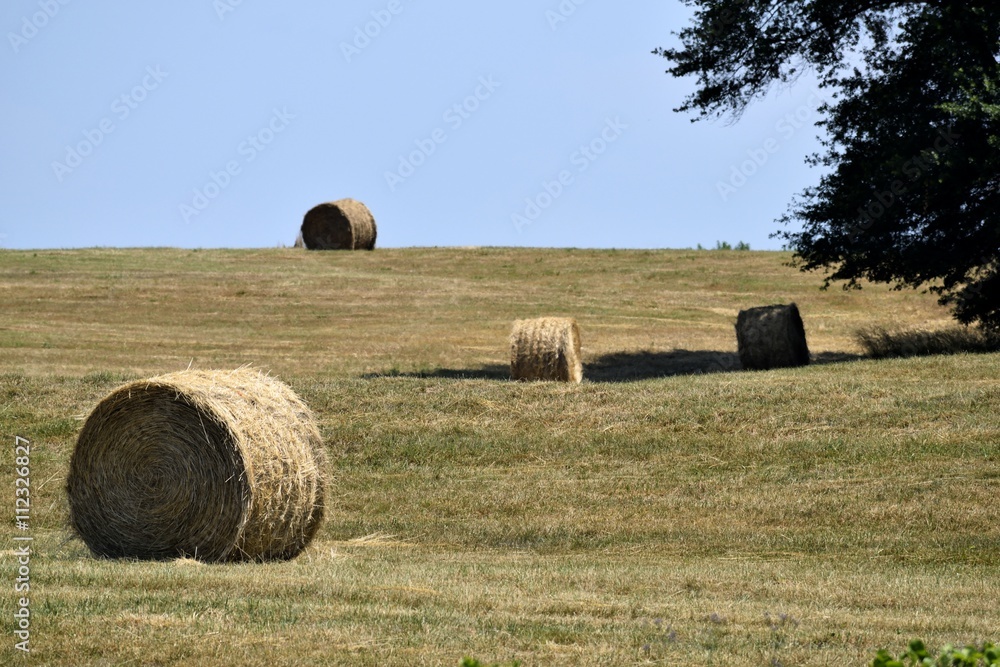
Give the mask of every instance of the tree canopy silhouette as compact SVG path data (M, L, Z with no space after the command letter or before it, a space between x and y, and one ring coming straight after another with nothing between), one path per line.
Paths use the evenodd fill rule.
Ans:
M681 47L653 50L671 62L668 74L697 77L697 88L676 111L696 114L694 119L736 117L777 83L792 83L801 73L813 70L830 101L822 106L823 152L809 157L810 164L828 167L818 184L795 196L781 222L787 226L777 234L795 251L795 263L803 270L827 269L825 285L843 281L845 288L858 288L863 280L893 284L897 289L925 287L938 294L960 322L1000 330L1000 3L992 1L818 0L682 0L695 11L692 23L678 33Z

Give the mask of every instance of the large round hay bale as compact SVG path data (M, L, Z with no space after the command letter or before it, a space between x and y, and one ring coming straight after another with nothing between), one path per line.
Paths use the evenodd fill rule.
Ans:
M544 318L514 321L510 339L511 359L511 375L513 380L551 380L577 383L581 382L583 374L580 350L581 346L579 328L574 318Z
M312 208L305 214L301 228L301 233L305 247L311 249L373 250L375 246L377 230L374 218L369 209L362 203L352 199L342 199L337 201L320 204Z
M736 329L739 357L744 368L752 370L765 370L774 368L803 366L809 364L809 354L803 322L796 304L776 305L751 308L739 312L736 325Z
M251 369L244 368L233 371L182 371L127 384L104 398L87 418L72 455L67 486L72 526L96 556L147 559L190 557L205 561L269 560L294 558L312 539L323 516L325 458L320 435L308 408L287 385Z

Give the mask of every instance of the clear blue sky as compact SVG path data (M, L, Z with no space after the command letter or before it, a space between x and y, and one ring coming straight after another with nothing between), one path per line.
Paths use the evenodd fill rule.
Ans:
M672 112L695 83L666 76L667 61L649 54L655 46L670 46L689 15L679 1L645 0L624 4L593 0L548 0L475 3L372 0L347 3L246 0L177 0L171 3L101 3L78 0L7 0L0 11L2 34L0 246L10 248L114 246L267 247L293 243L304 212L319 202L348 197L364 201L377 217L380 247L493 245L645 248L713 246L717 240L749 242L754 249L779 247L769 236L792 196L820 176L802 160L817 148L815 88L805 80L754 105L738 124L695 122Z

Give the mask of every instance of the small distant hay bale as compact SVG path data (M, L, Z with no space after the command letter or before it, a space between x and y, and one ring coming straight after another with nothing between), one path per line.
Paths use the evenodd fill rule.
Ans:
M579 327L573 318L544 318L515 321L510 338L511 360L511 375L513 380L547 380L580 383L583 375Z
M301 233L305 249L324 250L338 249L347 250L374 250L378 230L372 212L362 203L352 199L342 199L337 201L320 204L312 208L305 214L301 228Z
M84 424L71 459L67 488L72 526L93 553L98 557L149 559L194 558L205 562L285 560L297 556L314 537L323 515L325 458L320 435L310 411L288 386L249 368L232 371L182 371L135 382L118 388L99 403Z
M793 303L788 305L775 305L751 308L739 312L736 324L736 329L739 357L744 368L750 370L766 370L776 368L803 366L809 364L809 355L803 323L797 305Z

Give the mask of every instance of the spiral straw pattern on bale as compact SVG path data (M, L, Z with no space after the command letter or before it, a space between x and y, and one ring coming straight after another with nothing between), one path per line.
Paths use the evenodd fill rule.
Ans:
M342 199L337 201L320 204L311 209L305 214L301 228L301 234L305 248L323 250L374 250L377 233L375 220L370 210L362 203L352 199Z
M582 381L583 372L581 359L579 327L574 319L550 317L515 321L510 338L511 358L511 375L513 380L550 380L577 383Z
M739 312L736 325L738 349L741 362L744 368L750 370L766 370L775 368L802 366L809 364L809 354L803 322L796 304L775 305L752 308Z
M325 458L320 435L309 409L286 384L248 368L231 371L182 371L132 383L117 389L100 402L85 422L72 456L67 486L72 526L97 557L156 559L190 557L205 561L276 560L293 558L312 541L323 515Z

